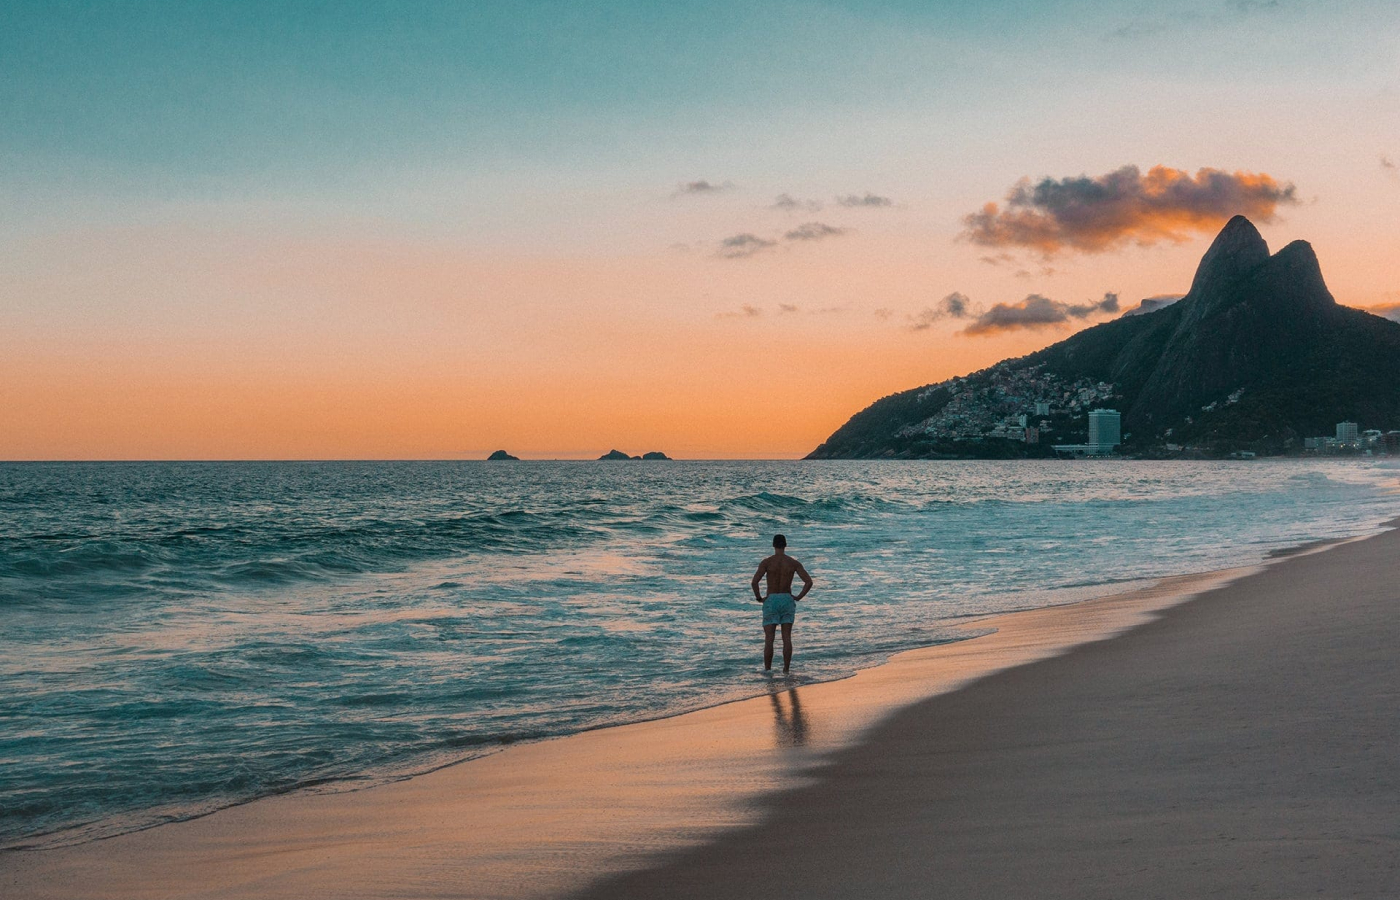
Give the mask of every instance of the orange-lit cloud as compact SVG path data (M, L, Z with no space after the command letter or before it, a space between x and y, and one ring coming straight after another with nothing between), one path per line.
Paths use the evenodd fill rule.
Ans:
M1204 168L1194 174L1157 165L1143 175L1136 166L1129 165L1098 177L1045 178L1036 183L1024 178L1010 190L1004 207L989 202L982 210L965 216L963 237L980 246L1024 248L1047 254L1070 250L1096 254L1129 243L1148 245L1163 241L1183 242L1194 234L1216 230L1233 215L1242 214L1262 223L1272 221L1279 206L1297 203L1295 186L1263 173L1233 172Z

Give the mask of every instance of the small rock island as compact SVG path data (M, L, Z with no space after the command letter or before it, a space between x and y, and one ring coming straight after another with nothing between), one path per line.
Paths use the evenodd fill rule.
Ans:
M511 454L504 450L497 450L488 457L488 461L519 461L519 458Z
M658 451L654 451L648 452L640 456L631 456L617 449L613 449L599 458L599 460L668 460L672 459L662 452Z

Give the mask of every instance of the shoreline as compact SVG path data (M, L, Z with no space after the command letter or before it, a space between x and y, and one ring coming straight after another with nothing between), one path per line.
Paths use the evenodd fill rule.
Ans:
M1034 606L1018 606L998 611L957 614L940 621L949 630L974 632L933 643L896 650L870 664L860 665L839 676L809 679L799 672L787 679L775 671L766 690L628 721L600 723L573 731L501 741L484 747L475 754L436 761L423 768L387 770L380 773L315 780L253 797L217 803L193 812L173 814L161 819L125 825L112 825L122 819L97 820L53 831L32 834L0 846L0 861L10 852L46 852L115 839L153 829L195 821L234 808L295 795L315 796L358 793L404 782L477 761L519 747L566 739L591 732L665 721L732 704L755 700L779 692L846 681L872 669L879 669L905 653L917 653L984 637L977 624L985 620L1055 609L1071 609L1088 603L1138 595L1141 591L1157 591L1163 584L1186 584L1194 580L1270 564L1274 559L1366 537L1362 536L1323 539L1271 550L1260 562L1225 569L1146 578L1131 578L1063 586L1061 590L1105 589L1101 595Z
M814 900L881 895L1070 898L1291 897L1390 898L1400 889L1400 745L1395 740L1393 699L1400 691L1393 649L1400 638L1392 564L1400 544L1400 519L1377 534L1304 547L1162 610L1113 640L1091 641L907 706L831 757L815 779L766 796L754 821L702 845L657 855L647 865L605 876L569 896L575 900L624 900L635 897L705 898L743 894L746 886L763 883L765 896Z
M995 628L993 633L897 653L883 663L838 680L795 685L775 677L773 691L671 716L512 746L396 781L335 793L290 792L220 809L204 815L70 846L0 851L0 879L16 897L70 896L78 883L86 896L126 897L183 895L290 897L329 890L338 896L548 897L580 889L597 879L645 869L657 856L692 848L753 823L766 797L808 782L833 755L857 745L880 722L922 701L945 695L996 674L1122 634L1158 617L1164 610L1287 560L1367 537L1308 544L1257 565L1162 579L1148 587L1074 603L958 619L957 628ZM99 874L103 893L92 893ZM469 819L471 825L442 824Z

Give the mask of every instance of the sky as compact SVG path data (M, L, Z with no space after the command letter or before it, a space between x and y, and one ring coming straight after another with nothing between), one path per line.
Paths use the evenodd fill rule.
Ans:
M1183 294L1209 241L1232 213L1249 214L1275 251L1296 238L1312 242L1337 301L1397 316L1400 304L1400 29L1391 2L756 2L33 2L0 0L0 459L480 458L500 448L525 458L593 458L613 448L691 458L799 458L872 400L1031 352L1155 297Z

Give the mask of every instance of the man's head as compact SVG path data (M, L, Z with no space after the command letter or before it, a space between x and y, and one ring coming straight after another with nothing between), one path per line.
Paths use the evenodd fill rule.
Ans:
M778 550L782 550L786 548L787 544L787 540L783 534L776 534L773 538L773 547Z

